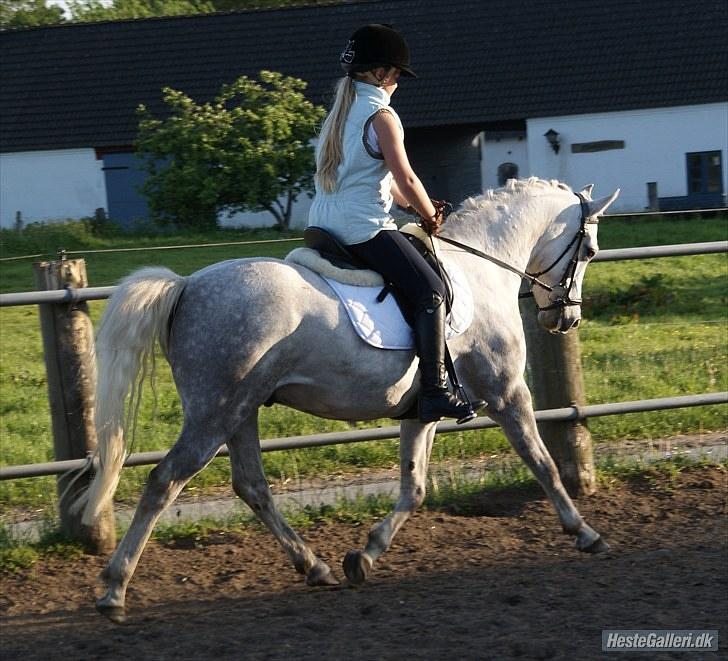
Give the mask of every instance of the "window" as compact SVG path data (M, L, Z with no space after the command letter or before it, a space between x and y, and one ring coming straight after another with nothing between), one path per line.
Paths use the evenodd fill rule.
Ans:
M659 210L669 211L676 210L719 208L725 206L725 198L723 190L723 179L721 151L714 151L686 153L687 188L687 195L672 197L658 197ZM650 192L648 183L648 197Z
M514 179L518 177L518 166L514 163L506 162L498 166L497 174L498 176L498 186L504 186L508 179Z
M688 195L704 193L712 193L723 194L721 151L709 151L707 152L698 152L686 154L687 161Z

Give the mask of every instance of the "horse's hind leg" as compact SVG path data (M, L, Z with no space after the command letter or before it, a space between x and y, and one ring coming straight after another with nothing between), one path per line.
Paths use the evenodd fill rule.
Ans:
M608 544L602 540L601 536L585 523L563 485L559 476L557 468L538 432L532 408L530 395L525 385L513 389L513 394L500 410L489 409L489 415L500 424L509 441L519 455L530 468L555 507L564 531L576 537L576 545L579 550L592 553L599 553L609 549Z
M305 575L307 584L314 586L327 585L335 585L339 583L326 563L319 559L288 524L275 505L264 473L258 434L257 410L240 426L237 433L227 442L231 460L233 487L235 491L271 531L290 558L296 570Z
M108 590L97 602L97 609L115 622L122 622L125 618L125 598L126 590L144 548L160 515L174 500L189 480L209 463L225 440L222 435L190 428L186 425L174 447L150 473L143 493L130 526L102 574Z
M417 420L403 420L400 427L400 493L393 512L370 530L364 551L348 551L343 564L345 574L352 584L362 584L366 579L369 571L378 557L388 549L395 535L411 515L422 503L425 497L427 471L432 444L436 429L436 424L423 425Z

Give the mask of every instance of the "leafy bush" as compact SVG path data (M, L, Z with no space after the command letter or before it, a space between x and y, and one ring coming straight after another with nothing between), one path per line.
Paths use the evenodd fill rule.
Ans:
M289 228L292 206L299 194L312 189L315 166L313 148L310 143L324 114L324 109L309 102L302 93L307 84L302 80L267 71L260 71L259 82L243 76L223 88L212 102L199 104L180 91L165 87L163 94L170 115L165 119L154 118L143 105L138 110L140 120L137 147L144 160L144 168L149 175L142 188L156 221L181 227L215 228L219 214L243 211L269 211L279 227Z

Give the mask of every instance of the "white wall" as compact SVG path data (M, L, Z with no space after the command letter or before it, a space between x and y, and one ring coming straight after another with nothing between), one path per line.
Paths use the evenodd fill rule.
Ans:
M97 160L93 148L64 150L23 152L0 154L0 227L11 227L15 226L16 212L20 211L25 224L38 221L49 222L92 216L97 208L103 208L108 211L105 180L102 160ZM275 225L274 217L267 212L255 213L239 213L229 218L225 213L220 216L221 225L231 227L269 227ZM306 225L311 201L304 192L293 207L291 226L300 228Z
M14 227L16 212L21 211L24 223L60 220L92 216L97 208L107 209L107 202L102 160L97 160L93 149L72 149L67 150L9 153L0 155L0 227Z
M248 228L265 227L271 227L277 224L272 214L267 212L254 212L237 213L230 217L225 213L219 214L219 222L222 227L244 227ZM308 219L308 214L312 201L306 193L301 193L292 207L290 227L301 229L307 225Z
M606 195L618 187L622 192L610 211L643 211L648 205L647 182L657 182L659 197L687 196L686 152L722 150L723 190L728 193L728 102L704 105L531 119L527 120L529 174L548 179L560 179L575 188L595 182L595 195ZM626 148L589 153L571 153L572 143L594 142L603 140L623 140ZM557 155L553 152L543 134L552 128L560 134L561 149Z
M528 156L528 144L525 136L520 137L506 134L508 137L499 137L498 133L485 132L481 138L481 173L483 190L499 188L498 175L498 167L503 163L509 162L517 164L519 179L529 175Z

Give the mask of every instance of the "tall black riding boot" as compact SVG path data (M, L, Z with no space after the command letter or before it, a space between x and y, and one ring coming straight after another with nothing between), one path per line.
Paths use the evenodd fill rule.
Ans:
M447 383L447 373L445 365L445 306L443 300L437 293L433 293L433 300L420 307L415 316L414 323L415 342L419 361L421 388L418 405L419 418L421 422L432 422L447 418L454 418L465 421L475 417L474 408L470 402L464 401L449 391ZM473 402L476 408L482 407L485 403L480 400Z

